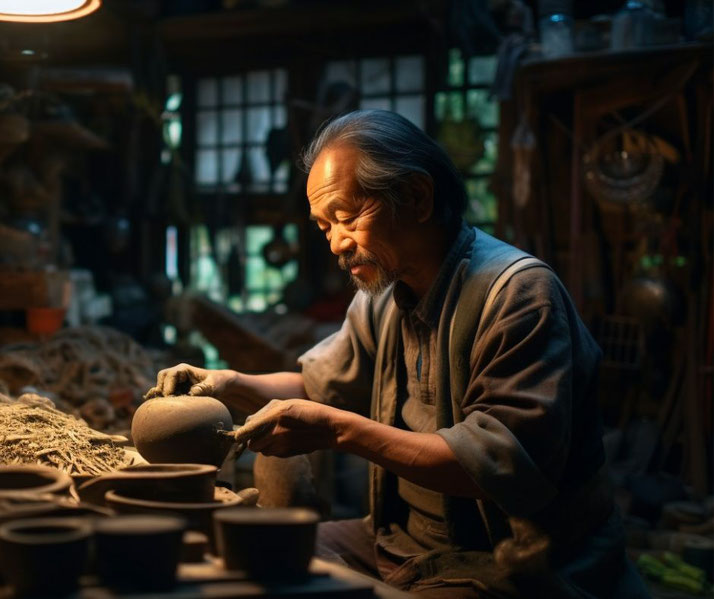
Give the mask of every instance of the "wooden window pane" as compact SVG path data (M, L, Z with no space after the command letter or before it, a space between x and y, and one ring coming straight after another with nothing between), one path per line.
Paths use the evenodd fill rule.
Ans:
M274 93L271 100L282 103L286 100L287 92L287 71L284 69L276 69L273 71L274 81Z
M397 58L395 62L396 92L413 92L422 91L424 84L424 61L422 56L407 56Z
M389 97L379 97L377 98L363 98L360 103L360 108L365 109L376 109L391 110L391 102Z
M271 124L270 111L270 107L261 107L257 108L250 108L247 112L247 141L254 143L262 143L266 140Z
M421 95L415 96L397 96L395 102L395 111L411 121L417 126L424 130L425 97Z
M248 73L247 78L247 98L248 102L253 103L269 102L271 100L270 75L270 71L253 71Z
M464 63L461 57L461 52L457 49L453 49L449 51L449 61L447 81L449 86L458 87L463 86L464 80Z
M199 112L197 116L197 140L199 146L216 145L218 140L218 113L215 111L206 111L204 112Z
M498 102L493 99L489 99L489 91L481 89L472 89L467 91L467 115L477 119L483 128L494 128L498 126L499 116Z
M242 77L238 76L224 77L222 83L222 101L224 105L239 105L243 103L243 84Z
M233 144L243 142L243 110L231 109L223 112L222 118L221 141L225 144Z
M270 181L270 171L268 161L265 152L265 148L261 146L261 147L250 148L248 151L249 162L251 175L251 180L255 188L259 188L262 186L254 184L266 183Z
M361 62L361 78L362 92L369 95L374 94L388 93L391 87L390 76L390 67L388 59L384 58L378 58L376 59L366 59Z
M356 66L356 61L332 61L327 64L325 74L325 81L330 82L328 83L342 81L348 83L354 87L357 87Z
M218 152L214 149L199 149L196 153L195 180L200 184L215 184L218 180Z
M468 65L468 81L469 85L489 85L494 81L497 65L497 57L494 55L490 56L478 56L470 58Z
M218 84L217 79L212 78L198 80L198 94L197 103L199 107L212 107L216 105L218 100Z
M236 148L229 149L224 149L222 153L222 168L221 177L223 183L230 183L235 181L240 168L241 154L241 150Z

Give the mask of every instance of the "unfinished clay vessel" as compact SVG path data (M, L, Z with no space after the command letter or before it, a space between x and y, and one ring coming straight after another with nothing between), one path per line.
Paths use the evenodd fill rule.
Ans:
M0 498L18 498L23 495L62 494L67 493L73 482L69 475L57 469L39 465L12 465L0 466Z
M133 416L131 432L134 444L141 455L150 463L196 463L220 466L236 440L231 435L233 423L231 415L225 405L212 397L172 396L150 399L140 405Z
M181 550L182 536L187 523L183 518L164 515L128 515L111 518L96 522L94 528L94 541L96 557L96 570L102 582L109 587L130 591L168 591L175 585L177 567Z
M216 487L212 501L206 502L186 502L154 501L123 495L114 491L108 491L105 496L106 504L120 514L169 514L184 518L187 522L188 529L202 532L208 536L213 547L213 538L212 515L217 510L244 505L255 505L258 498L258 489L249 488L236 493L222 487Z
M207 502L213 500L217 467L209 464L172 464L145 464L130 466L119 471L101 475L80 485L77 492L81 500L98 505L104 505L106 491L110 490L139 499L186 502Z
M293 579L307 576L309 564L314 554L317 525L320 516L315 512L304 508L247 508L223 510L215 513L214 518L218 548L227 569L244 571L253 579Z
M64 595L77 589L79 576L84 572L88 556L89 540L92 532L89 520L69 518L40 518L17 520L0 525L0 567L4 581L13 587L15 596L24 597L44 597Z

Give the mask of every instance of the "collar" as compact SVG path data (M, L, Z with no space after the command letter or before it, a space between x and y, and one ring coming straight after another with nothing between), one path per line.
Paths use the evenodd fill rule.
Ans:
M464 257L466 257L473 241L475 230L463 222L455 239L451 245L436 277L426 294L419 300L408 286L400 280L394 284L393 295L397 307L422 321L428 326L433 328L437 326L443 300L457 266Z

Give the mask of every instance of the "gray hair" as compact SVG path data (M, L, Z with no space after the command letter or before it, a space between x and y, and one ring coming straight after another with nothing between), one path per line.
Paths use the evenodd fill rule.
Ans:
M428 176L433 181L434 195L434 220L450 228L457 226L466 207L467 197L463 182L455 166L444 150L433 140L407 119L396 113L383 110L359 110L346 114L324 124L302 154L302 164L306 172L310 170L318 156L325 148L343 143L355 147L360 153L356 173L356 178L362 193L379 197L390 206L394 214L401 201L401 195L411 176L417 173Z

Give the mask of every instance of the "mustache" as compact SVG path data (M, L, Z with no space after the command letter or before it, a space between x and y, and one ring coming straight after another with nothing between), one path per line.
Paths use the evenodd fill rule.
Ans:
M355 253L351 253L347 254L341 254L338 258L338 264L341 269L346 270L350 270L352 267L369 264L378 265L376 258L370 254L366 253L363 255L358 255Z

